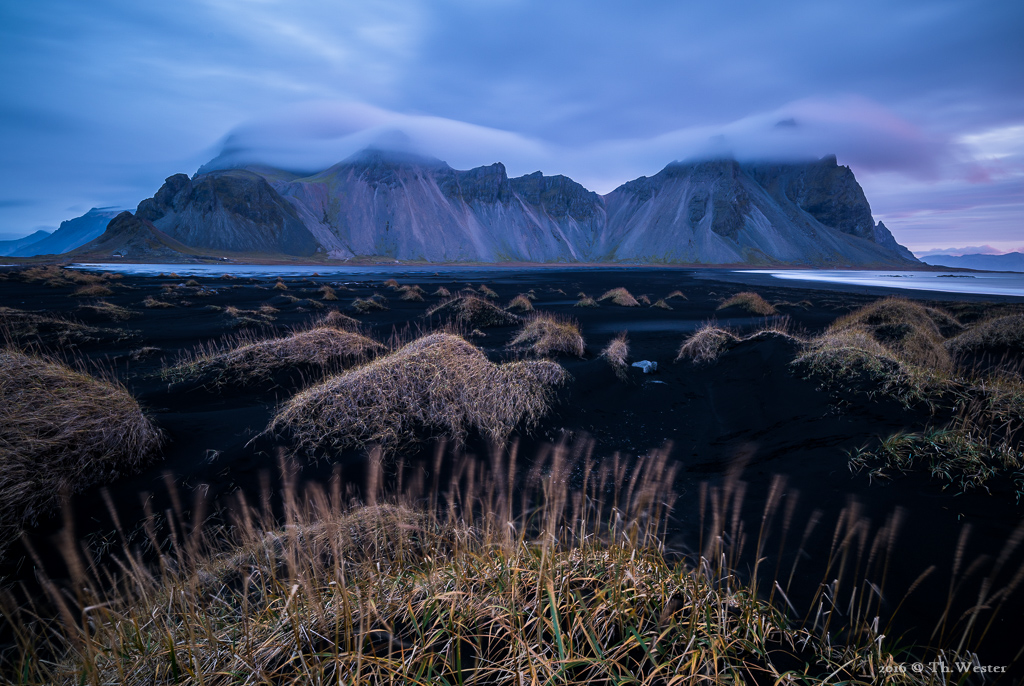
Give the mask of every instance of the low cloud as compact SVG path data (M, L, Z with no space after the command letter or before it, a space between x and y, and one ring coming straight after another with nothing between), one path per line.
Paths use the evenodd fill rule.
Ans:
M574 146L560 145L517 133L444 118L398 113L358 103L321 101L288 107L241 125L226 136L214 167L261 164L305 172L320 171L371 145L436 158L462 169L503 161L512 176L539 170L549 174L565 174L602 194L637 176L654 174L669 162L727 156L745 160L804 160L836 153L841 163L870 171L897 172L921 178L933 177L954 149L946 142L931 136L874 102L853 97L834 100L803 100L724 124L688 127L650 137L600 141Z

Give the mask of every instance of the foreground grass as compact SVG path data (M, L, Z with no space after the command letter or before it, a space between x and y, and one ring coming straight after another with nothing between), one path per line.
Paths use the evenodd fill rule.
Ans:
M72 369L64 364L11 349L2 349L0 353L0 554L25 528L57 506L62 495L79 492L92 485L108 482L133 471L151 459L161 442L161 434L143 414L138 404L124 387Z
M663 551L663 529L674 499L667 486L675 477L665 452L653 452L630 470L618 458L596 465L586 450L553 449L519 470L514 449L497 452L491 465L468 460L455 465L444 495L411 484L386 500L381 493L380 455L370 457L370 474L361 504L341 494L341 487L298 489L286 464L283 521L240 500L231 526L200 526L169 516L172 545L161 545L152 520L145 526L161 556L151 565L126 543L116 571L87 565L75 544L64 545L74 591L66 594L51 581L44 584L63 617L49 620L7 596L3 609L19 644L2 665L26 684L673 684L693 683L908 684L944 683L948 675L895 669L902 663L936 657L935 650L910 651L887 638L875 614L881 602L872 589L887 563L895 527L884 526L872 547L871 580L845 581L861 535L855 517L837 527L831 580L817 598L847 619L844 627L831 611L803 620L794 616L778 581L769 594L728 571L736 525L728 522L743 488L731 477L723 487L700 491L710 504L707 544L694 564L669 560ZM775 483L764 516L771 518L783 487ZM567 486L572 473L584 479L577 490Z

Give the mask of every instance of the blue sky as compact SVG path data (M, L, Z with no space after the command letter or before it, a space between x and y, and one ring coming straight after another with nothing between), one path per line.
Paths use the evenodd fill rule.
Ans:
M857 173L878 218L912 249L988 244L1009 251L1024 243L1024 3L980 1L739 2L665 3L386 0L372 3L257 0L184 0L174 3L142 3L126 0L3 2L0 18L0 238L24 235L99 206L133 207L173 172L192 173L228 145L239 158L311 169L328 165L358 146L401 136L409 146L463 168L502 160L513 175L536 171L567 174L600 193L641 174L652 175L672 160L719 153L744 158L799 158L834 153Z

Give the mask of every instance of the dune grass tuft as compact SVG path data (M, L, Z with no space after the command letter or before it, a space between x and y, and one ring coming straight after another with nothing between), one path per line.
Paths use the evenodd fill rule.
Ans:
M98 379L57 362L8 348L0 350L0 550L18 536L23 527L33 524L57 505L62 493L75 493L95 484L109 482L140 467L153 457L161 442L161 434L146 417L132 395L119 384Z
M524 294L519 294L510 301L506 309L516 311L520 313L532 312L534 308L530 298Z
M91 284L78 287L71 295L75 297L103 297L113 295L113 291L105 285L99 284Z
M288 290L288 286L282 280L278 279L272 288L275 290Z
M423 302L425 291L417 285L407 286L399 287L398 292L401 292L400 300L410 302Z
M638 307L640 304L626 288L619 287L607 291L597 299L600 303L606 300L611 300L615 305L627 307Z
M959 331L961 327L948 313L900 297L889 297L872 303L839 318L828 329L828 333L839 333L845 331L859 331L867 334L905 362L922 367L946 371L951 369L952 361L944 344L944 331L949 332Z
M64 349L105 339L118 340L130 337L133 333L117 328L103 328L85 325L78 322L33 312L0 306L0 341L31 346L41 344L45 346L51 345Z
M729 347L740 340L738 336L729 330L719 327L713 322L706 322L693 334L684 341L679 350L675 361L689 359L698 364L705 364L716 361L721 354Z
M172 382L188 380L203 380L213 387L231 384L245 385L265 382L275 373L286 370L296 370L321 374L328 373L366 361L385 349L382 343L356 332L343 330L329 326L316 326L281 337L262 339L243 334L218 347L200 350L185 357L175 365L164 371L163 377Z
M946 349L955 356L971 355L978 356L984 355L996 359L1006 356L1021 357L1024 353L1024 314L1017 314L990 319L976 324L945 342Z
M142 303L145 308L150 309L163 309L177 307L172 303L158 299L151 296L146 296Z
M440 286L430 295L438 297L447 298L451 296L451 292L446 287Z
M598 302L591 297L581 293L579 302L574 304L574 307L589 308L594 308L599 307Z
M765 316L769 316L777 314L776 308L766 301L758 294L754 292L741 292L729 298L719 305L717 309L721 310L733 307L740 308L750 313Z
M397 290L400 286L399 282L393 278L385 281L382 285L387 288L394 290Z
M437 333L418 338L396 351L348 372L341 373L294 396L278 410L267 431L290 434L299 450L312 452L323 449L379 445L390 451L415 440L425 432L436 433L461 443L472 429L495 442L503 442L517 425L529 429L548 411L554 387L563 383L568 376L562 367L551 361L520 361L498 365L490 362L482 351L455 334Z
M84 311L97 315L105 317L114 321L125 321L131 318L134 314L131 310L105 301L99 301L92 303L79 305L78 309Z
M667 310L673 310L673 308L667 303L665 299L659 299L650 306L652 307Z
M359 314L363 314L375 311L384 311L389 309L387 299L382 295L376 293L368 298L357 298L352 302L351 306L354 311Z
M355 331L359 329L361 323L357 319L350 317L335 309L330 309L327 313L323 315L319 321L320 326L328 326L343 330Z
M683 292L679 290L675 290L663 298L666 301L677 298L684 300L688 300L687 296Z
M459 325L476 328L484 328L498 326L508 326L520 323L521 317L506 311L482 298L475 295L459 295L440 302L428 308L426 313L427 317L437 315Z
M526 318L522 327L510 342L510 346L522 346L528 349L535 355L544 356L557 352L565 353L583 357L585 352L585 345L578 322L569 317L548 312L536 312Z
M481 284L476 291L486 298L491 299L499 299L499 294L490 288L485 284Z
M601 357L607 360L612 367L617 377L623 380L628 378L628 363L629 353L628 332L622 332L615 337L601 352Z
M320 291L322 300L327 301L337 301L338 299L335 289L329 285L325 284L320 286Z

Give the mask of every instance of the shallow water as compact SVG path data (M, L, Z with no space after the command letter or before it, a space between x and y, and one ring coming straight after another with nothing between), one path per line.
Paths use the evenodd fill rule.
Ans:
M877 271L825 270L736 270L740 274L765 274L781 280L789 280L834 283L857 286L865 286L979 295L1003 295L1024 297L1024 274L997 272L976 272L969 274L960 272Z

